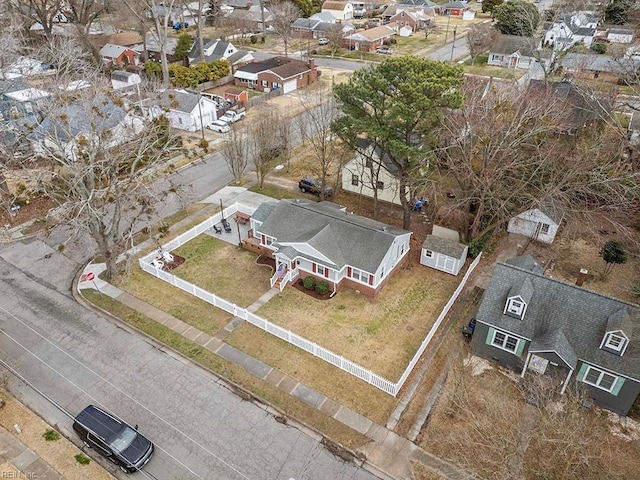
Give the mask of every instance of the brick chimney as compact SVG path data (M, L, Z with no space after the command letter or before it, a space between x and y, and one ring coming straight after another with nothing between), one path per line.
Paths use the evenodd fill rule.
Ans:
M308 62L308 65L311 70L313 70L315 67L315 59L311 58L310 58Z
M588 273L587 269L581 268L577 277L575 285L578 286L582 286L585 280Z

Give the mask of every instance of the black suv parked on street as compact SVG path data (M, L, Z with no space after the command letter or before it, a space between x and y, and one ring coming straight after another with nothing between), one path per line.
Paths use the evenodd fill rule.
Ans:
M313 178L309 177L305 177L299 181L299 188L302 193L310 192L316 195L320 195L321 191L321 183ZM333 194L333 189L330 185L325 185L325 197L331 197Z
M137 432L137 425L133 428L121 420L97 407L90 405L76 416L73 424L73 428L86 445L106 457L126 473L132 473L141 469L150 459L154 451L154 444L141 434Z

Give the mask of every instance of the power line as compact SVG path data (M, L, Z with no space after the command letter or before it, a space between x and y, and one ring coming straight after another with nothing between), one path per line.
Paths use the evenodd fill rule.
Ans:
M225 466L236 473L245 480L251 480L251 479L220 457L187 434L174 426L142 404L108 380L87 366L47 338L42 335L19 318L0 305L0 309L49 344L66 356L90 372L117 391L142 408L161 422L168 426L198 447L213 457ZM18 341L9 335L6 331L2 330L5 335L46 366L52 370L97 403L102 405L100 402L60 372L56 370ZM191 474L200 479L203 479L187 466L181 462L167 451L158 447L177 463L183 467Z

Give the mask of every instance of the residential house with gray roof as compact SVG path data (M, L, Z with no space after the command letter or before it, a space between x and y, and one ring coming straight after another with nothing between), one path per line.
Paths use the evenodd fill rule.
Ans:
M217 106L216 102L205 96L179 89L167 90L163 95L163 100L162 104L151 108L151 113L152 117L156 117L165 115L169 121L171 126L181 130L192 131L198 131L218 118Z
M203 43L204 62L213 62L217 60L227 60L231 66L233 71L238 67L246 64L252 62L254 58L251 52L239 50L231 43L217 39L205 39ZM190 65L200 62L201 55L199 42L195 41L188 55L188 60Z
M599 17L595 12L587 11L582 11L561 15L554 23L549 22L544 24L543 28L545 32L543 45L547 45L558 51L565 51L577 43L582 43L589 49L596 33Z
M537 48L538 40L528 37L499 34L491 46L489 56L487 61L488 65L527 70L537 61L543 63L547 69L552 63L555 56L554 50Z
M559 393L563 394L572 381L584 387L595 403L618 414L626 415L640 392L640 306L623 301L545 276L542 269L531 256L514 258L497 264L477 314L473 342L475 353L519 372L522 377L529 375L545 375L557 380Z
M310 275L329 284L333 292L343 287L353 288L368 296L374 296L388 280L408 254L411 232L348 212L345 207L327 201L321 202L299 199L263 203L250 218L253 243L276 260L276 270L270 285L282 288L287 284Z

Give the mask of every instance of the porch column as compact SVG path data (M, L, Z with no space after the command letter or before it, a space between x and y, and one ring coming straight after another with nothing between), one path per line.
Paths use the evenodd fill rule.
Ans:
M525 360L525 364L521 373L521 378L524 378L526 371L528 367L529 361L530 363L531 354L532 353L528 352L526 362Z
M563 384L560 394L563 395L565 392L566 388L574 370L573 369L569 369L569 372L565 381Z

